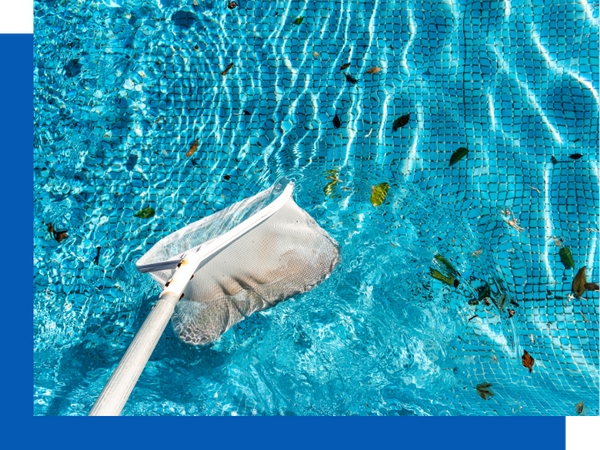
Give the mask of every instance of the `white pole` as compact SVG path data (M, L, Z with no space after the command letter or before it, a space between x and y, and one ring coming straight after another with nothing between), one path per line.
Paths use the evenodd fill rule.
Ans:
M116 416L120 414L128 399L136 383L159 340L174 311L175 306L181 297L184 290L200 263L205 257L204 252L198 252L183 260L182 260L171 280L166 283L165 288L148 316L103 390L89 414L91 416Z

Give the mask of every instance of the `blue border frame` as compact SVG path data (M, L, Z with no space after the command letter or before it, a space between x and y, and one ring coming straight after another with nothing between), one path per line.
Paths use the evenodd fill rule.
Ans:
M160 446L222 447L235 446L262 448L356 448L375 449L408 447L413 448L508 449L512 450L542 448L548 450L565 448L565 419L561 417L544 418L434 417L359 417L337 418L304 417L228 418L209 417L199 418L107 418L79 419L48 417L34 417L32 400L33 372L32 352L33 336L32 310L33 288L30 263L33 252L33 174L32 170L33 158L33 35L0 35L0 84L2 91L0 98L0 148L4 157L4 172L0 178L6 206L1 222L4 254L3 273L12 281L2 298L10 310L4 317L5 366L2 372L4 381L3 410L11 414L3 423L5 448L30 448L37 443L44 448L133 448L148 444L153 448ZM150 429L149 420L156 424Z

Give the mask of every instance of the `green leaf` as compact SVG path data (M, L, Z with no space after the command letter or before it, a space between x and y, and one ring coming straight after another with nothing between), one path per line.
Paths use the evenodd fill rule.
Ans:
M454 277L447 277L438 271L434 269L430 269L431 271L431 276L436 279L445 283L451 286L453 286L454 282Z
M435 259L445 266L453 277L458 275L458 271L454 268L450 262L448 261L442 256L438 254L438 255L435 256Z
M486 283L485 287L481 289L479 293L478 300L480 301L485 298L491 296L491 290L489 284Z
M397 129L405 126L409 122L410 118L410 113L400 117L393 122L393 132L397 131Z
M467 148L461 147L453 153L451 157L449 166L453 165L463 158L468 154L468 150Z
M586 268L585 266L579 270L576 275L574 279L572 287L572 291L579 297L580 297L584 294L586 290L585 286L587 281L586 278Z
M389 183L381 183L372 190L372 194L370 198L371 203L376 207L381 205L384 202L389 190Z
M325 195L328 196L332 195L334 192L334 187L337 185L338 181L339 180L334 180L330 182L325 186L324 191Z
M303 21L304 18L302 17L298 17L294 22L295 25L300 25Z
M569 248L567 247L563 247L559 252L559 254L561 258L562 263L568 268L574 268L575 266L572 254Z
M146 207L138 212L134 216L139 218L146 219L153 217L155 215L155 211L154 209L150 207Z
M491 389L492 384L487 382L483 382L485 383L481 383L476 386L476 390L478 394L482 399L487 400L493 396L494 396L494 392Z

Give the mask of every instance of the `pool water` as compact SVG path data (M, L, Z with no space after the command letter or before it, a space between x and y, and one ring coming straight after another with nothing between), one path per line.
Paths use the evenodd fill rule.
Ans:
M583 414L598 414L598 291L570 299L573 277L585 265L589 282L598 282L598 83L598 5L581 0L544 2L386 1L237 1L239 7L229 10L226 1L39 1L35 2L34 267L34 415L86 415L161 291L148 275L138 274L134 264L157 241L180 228L271 186L282 175L296 180L295 200L340 244L342 261L324 284L239 323L209 347L194 347L181 343L168 326L122 414L127 415L576 415L576 405L583 400ZM390 191L381 207L370 204L372 186L388 182ZM451 275L440 255L456 270L457 287L432 277L432 270ZM565 246L571 250L576 268L565 268L558 253ZM484 400L475 388L488 381L495 396ZM450 166L450 157L460 146L469 149L467 156ZM59 243L47 229L49 223L69 236ZM157 211L149 220L133 216L148 205ZM521 362L525 350L536 360L531 373ZM394 131L394 121L407 114L408 122ZM478 296L488 284L490 305ZM185 156L197 139L197 151Z

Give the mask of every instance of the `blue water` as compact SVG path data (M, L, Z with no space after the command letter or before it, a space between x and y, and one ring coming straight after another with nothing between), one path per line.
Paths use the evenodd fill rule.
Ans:
M584 401L584 414L598 414L598 292L586 292L582 299L569 298L575 272L586 265L588 282L598 282L599 195L598 126L599 89L598 4L582 1L402 1L242 1L231 11L224 1L104 1L91 2L41 1L35 2L34 269L34 415L84 415L88 412L160 293L149 276L136 273L135 262L160 239L192 222L271 186L280 176L293 174L297 181L295 200L340 244L342 262L321 286L239 323L208 348L184 345L167 328L122 414L135 415L576 415L575 404ZM459 272L457 288L434 279L430 270L447 271L434 257L442 254ZM494 303L472 304L487 282L495 300L505 293L514 301L501 311ZM385 182L391 186L384 204L376 208L370 202L371 186ZM572 251L576 269L565 269L554 236ZM487 401L478 396L475 386L489 381L495 395ZM470 149L467 157L449 167L450 156L461 146ZM59 243L47 230L48 222L69 235ZM133 215L149 205L157 212L146 221ZM524 350L536 360L531 373L521 363ZM410 122L393 132L393 121L408 113ZM340 182L326 191L333 169ZM199 147L191 157L184 156L197 138ZM521 232L508 225L514 216ZM344 72L358 80L356 85L346 80ZM333 127L336 113L342 126Z

